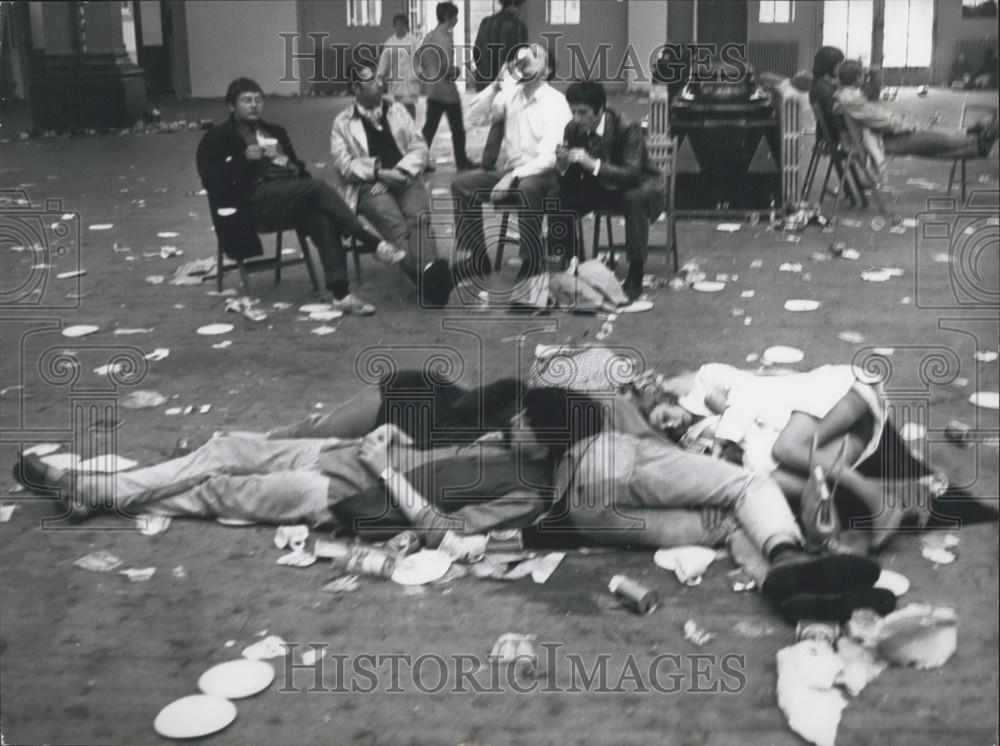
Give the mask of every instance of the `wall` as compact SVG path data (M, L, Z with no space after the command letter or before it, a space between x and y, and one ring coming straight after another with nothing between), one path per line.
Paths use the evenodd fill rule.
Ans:
M989 40L996 50L998 39L997 18L977 19L963 19L960 0L937 0L935 9L936 17L936 34L931 74L933 82L940 85L948 85L951 68L955 60L960 42L974 40ZM977 69L982 60L976 59L969 62Z
M254 2L239 2L235 0L190 0L184 4L184 11L190 75L190 95L194 97L222 97L229 82L238 76L248 76L258 81L266 93L288 95L299 94L299 83L279 81L284 73L284 47L278 32L297 32L297 3L278 0L258 0Z
M567 45L579 45L587 62L595 55L599 44L611 45L607 57L611 75L615 75L624 61L628 39L628 3L618 0L581 0L580 24L554 26L546 23L546 0L527 0L522 9L522 16L529 30L529 39L542 41L541 35L547 33L559 34L557 45L557 73L562 82L556 82L557 86L564 89L569 82L565 80L571 73L571 54ZM607 89L625 90L627 77L623 73L621 82L605 82ZM643 2L662 2L662 0L639 0Z
M628 11L628 41L636 51L642 64L641 72L629 72L628 89L649 90L651 76L650 59L653 52L667 42L667 2L645 2L633 0L627 3Z
M794 20L790 23L759 23L759 0L753 0L749 3L748 14L748 42L761 42L797 40L799 44L797 70L812 70L813 57L821 45L822 29L823 3L799 0L794 3Z

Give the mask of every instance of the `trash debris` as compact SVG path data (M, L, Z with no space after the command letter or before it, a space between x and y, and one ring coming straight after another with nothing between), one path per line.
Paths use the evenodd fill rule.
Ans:
M517 673L528 675L535 673L538 663L534 647L535 635L515 633L505 633L498 638L487 657L496 665L506 665L513 664Z
M57 279L71 279L87 274L87 270L73 270L75 271L70 271L59 273L56 276Z
M779 271L781 272L798 273L802 272L802 263L787 263L782 263L779 267Z
M974 359L979 362L987 363L996 361L1000 356L996 351L988 350L977 350L974 354Z
M343 311L335 309L331 309L327 310L313 312L308 315L308 321L330 321L335 320L343 316Z
M76 338L89 335L99 331L99 327L95 325L75 325L64 328L61 335L72 338Z
M741 230L741 224L737 223L721 223L717 225L716 229L718 232L722 232L733 233Z
M910 589L910 582L906 577L899 573L889 570L882 569L878 579L874 585L875 588L880 588L888 590L894 594L897 598L905 594Z
M683 625L684 638L698 646L702 646L716 637L716 635L707 631L701 627L693 620L687 620Z
M234 328L232 324L220 323L216 323L203 326L197 329L197 333L201 335L211 336L225 334L231 332Z
M837 654L844 666L835 678L835 684L843 687L851 696L856 697L867 685L881 674L889 666L886 662L878 658L876 652L847 636L841 636L836 643Z
M179 565L172 568L171 573L174 577L179 579L183 579L187 577L186 571L183 565Z
M10 522L14 511L18 504L2 504L0 507L0 523L5 523Z
M311 333L319 336L323 336L331 334L336 332L336 327L328 326L324 325L322 326L318 326L311 330Z
M172 520L170 516L154 514L147 514L138 517L137 523L140 533L147 536L151 536L163 533L168 529L171 524Z
M316 563L317 559L314 554L303 549L297 549L278 558L277 565L303 568L308 567Z
M743 620L739 620L733 626L733 630L742 637L749 639L759 639L773 634L777 630L774 626L762 622L758 622Z
M704 293L712 293L721 291L726 287L726 283L723 282L704 280L691 283L691 288L696 291Z
M284 549L289 548L296 551L304 549L309 537L309 529L308 525L298 524L296 525L281 525L277 527L273 541L275 546L279 549Z
M848 700L834 685L843 668L843 664L828 643L807 639L779 650L776 655L778 677L776 694L779 707L784 714L790 728L808 742L817 746L834 746L837 730L842 712Z
M154 331L154 328L126 328L118 327L112 333L117 336L125 336L150 333Z
M941 667L951 656L957 647L957 615L954 609L947 607L934 607L924 604L910 604L902 609L896 610L880 621L875 634L875 643L879 656L898 666L911 666L920 669Z
M153 724L154 730L162 737L172 739L188 739L205 737L225 728L235 720L237 713L236 707L229 699L203 694L184 696L170 703L157 714Z
M702 546L684 546L667 549L663 549L656 551L653 558L656 565L669 571L673 571L680 582L688 586L698 586L702 581L702 577L707 569L716 558L716 551Z
M857 261L860 257L860 252L855 249L849 248L842 251L841 258L846 260Z
M1000 392L994 391L979 391L972 394L969 398L969 402L976 407L987 409L996 410L1000 407Z
M176 232L172 231L162 231L157 233L157 237L166 239L171 238L177 238L180 234Z
M335 594L338 593L346 593L356 591L360 588L359 579L357 575L345 575L331 581L322 587L323 592Z
M148 567L144 568L131 568L119 571L119 574L128 578L129 582L137 583L140 582L147 582L152 578L156 571L156 567Z
M436 550L422 550L412 554L398 559L391 573L391 579L395 582L402 585L423 585L439 579L447 573L452 563L452 559L446 553Z
M656 592L625 576L620 574L612 577L607 588L619 601L623 605L634 613L641 615L649 614L657 607L659 600Z
M183 251L172 245L163 245L158 253L161 258L166 259L182 255Z
M117 568L122 565L122 560L113 554L105 550L98 550L82 557L76 560L73 564L78 568L95 572L109 572Z
M105 224L93 224L87 227L90 231L104 231L112 229L114 226L110 223Z
M791 312L809 312L817 310L821 305L819 301L807 299L790 299L785 302L784 307L785 310Z
M925 439L927 430L925 426L912 422L906 422L900 429L899 433L901 438L905 441L917 441Z
M264 691L274 680L275 670L272 665L263 661L242 658L215 665L200 676L197 683L199 690L206 694L232 700L246 698ZM319 652L314 648L307 652L315 653Z
M975 437L972 428L968 425L958 420L952 420L946 425L945 434L948 440L963 448L970 448L974 445Z
M883 270L868 270L862 272L861 275L862 280L869 282L886 282L893 276Z
M146 360L154 362L163 360L169 356L170 352L170 348L155 348L152 352L143 356Z
M226 340L221 342L213 344L212 347L214 349L224 349L229 347L233 344L231 340Z
M837 337L842 341L852 344L862 344L865 340L865 336L859 332L848 330L838 333Z
M741 299L747 299L755 297L755 290L747 290L741 291L740 296Z
M800 362L804 357L804 353L799 349L787 346L778 345L767 348L762 355L762 361L766 364L777 364L788 365Z
M263 639L245 648L242 652L242 657L252 660L265 660L277 657L281 657L285 655L287 642L277 635L269 635Z
M155 391L141 390L137 390L124 395L119 401L120 405L128 409L142 409L153 408L162 405L168 401L167 397Z

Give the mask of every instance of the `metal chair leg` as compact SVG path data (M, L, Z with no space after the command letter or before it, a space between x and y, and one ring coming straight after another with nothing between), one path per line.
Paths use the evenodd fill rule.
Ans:
M275 263L275 284L279 284L281 280L281 273L282 267L281 263L282 257L283 232L279 230L276 234Z
M251 287L249 279L249 274L245 268L245 264L242 260L238 260L238 269L241 276L244 292L247 296L251 294Z
M610 214L605 214L605 223L608 237L609 259L612 265L614 265L616 261L615 246L614 240L612 219Z
M316 274L316 270L313 264L305 234L300 230L295 230L311 283L315 291L318 292L322 289Z
M953 159L950 170L949 175L947 190L947 194L951 195L953 186L954 179L959 159Z
M496 256L494 266L494 271L498 273L502 271L504 247L507 240L507 233L509 225L510 210L505 210L502 214L499 238L496 252Z
M807 202L811 191L821 156L818 145L814 145L810 159L808 164L802 191L800 197L800 202Z
M966 202L966 159L962 157L961 162L961 195L962 205L964 206Z
M362 282L360 249L360 245L356 237L352 235L351 238L350 251L352 253L357 285L361 285Z
M224 263L224 254L220 246L217 250L216 284L217 292L221 293L223 289L223 277L224 271L223 267Z

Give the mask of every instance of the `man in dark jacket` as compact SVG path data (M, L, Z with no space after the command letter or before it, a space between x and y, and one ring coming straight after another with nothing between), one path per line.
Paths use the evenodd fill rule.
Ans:
M206 133L198 147L197 166L202 183L208 193L213 222L221 248L232 259L246 259L263 253L257 231L273 231L294 228L303 229L315 244L324 270L326 286L333 294L333 305L346 313L369 316L376 309L350 293L346 254L340 238L345 234L356 236L365 250L374 252L377 259L386 263L398 263L405 255L364 227L333 187L320 180L312 178L296 153L285 129L262 120L263 96L260 86L254 80L239 78L229 85L225 99L231 115L227 121Z
M494 81L514 46L527 43L528 37L527 27L519 17L520 7L525 0L500 0L501 10L481 21L474 45L474 53L476 90L481 91Z
M576 246L576 222L596 208L624 214L626 229L626 250L630 262L624 288L631 301L641 294L644 263L647 253L650 224L662 211L662 192L659 173L650 166L641 128L606 106L606 92L599 82L585 81L571 84L565 92L574 119L566 126L564 142L557 150L557 169L559 176L557 209L549 215L549 241L563 257L576 256L583 258L583 246Z

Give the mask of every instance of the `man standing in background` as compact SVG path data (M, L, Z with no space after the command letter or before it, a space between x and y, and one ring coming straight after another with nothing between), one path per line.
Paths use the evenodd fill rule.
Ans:
M454 63L454 48L453 29L457 25L459 12L458 8L453 2L439 2L436 7L438 25L425 36L417 53L416 64L419 68L427 94L427 112L422 134L430 150L442 115L447 115L452 137L456 169L460 171L468 170L474 167L466 155L465 138L461 98L455 81L458 76L458 70Z
M419 44L418 38L410 32L409 20L406 14L401 13L394 15L393 22L394 33L385 43L377 65L380 77L388 83L388 93L394 101L403 105L415 121L416 107L420 92L420 86L414 68L414 56Z
M496 79L514 47L518 45L527 43L528 37L527 27L520 18L520 8L525 0L500 0L501 9L481 22L474 45L474 59L476 70L476 91L482 91Z

